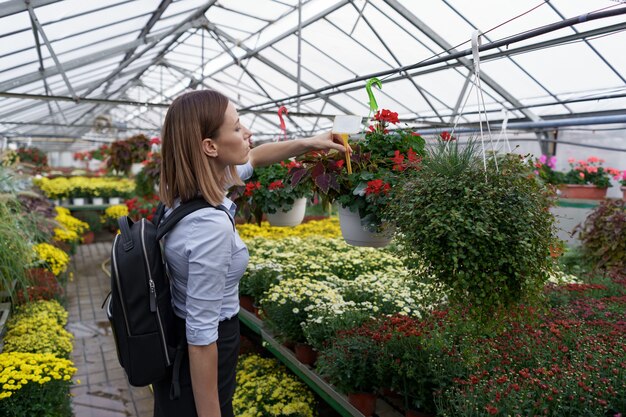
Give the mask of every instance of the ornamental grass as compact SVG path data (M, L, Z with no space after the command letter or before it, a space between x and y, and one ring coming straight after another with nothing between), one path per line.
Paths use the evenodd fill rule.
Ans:
M257 355L241 356L238 362L236 380L237 386L233 399L234 414L240 417L314 417L315 413L315 398L303 382L286 372L286 368L280 365L276 359L266 359Z

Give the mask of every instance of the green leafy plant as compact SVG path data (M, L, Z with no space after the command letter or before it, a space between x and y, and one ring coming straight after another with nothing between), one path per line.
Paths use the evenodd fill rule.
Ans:
M290 184L295 185L305 182L321 195L324 201L331 203L336 201L343 207L359 213L363 227L378 232L383 222L382 209L390 202L389 193L405 170L416 168L419 164L425 143L423 138L408 129L387 130L390 125L399 123L397 113L384 109L375 114L372 120L374 124L370 126L362 141L350 144L352 151L350 158L352 173L348 173L346 161L344 155L337 152L313 152L300 159L303 165L290 171Z
M98 232L102 230L103 226L101 221L101 217L98 211L90 210L75 212L74 216L80 220L88 224L89 227L88 230L94 232Z
M321 351L317 359L316 368L319 373L325 377L343 393L375 392L380 386L381 382L376 371L376 365L381 353L380 346L366 326L338 332L334 339L330 340L328 345Z
M147 157L150 150L150 139L141 133L125 140L113 142L110 148L110 157L107 161L107 165L109 169L120 173L129 174L132 163L138 163L144 161Z
M577 226L577 230L580 230L580 239L583 245L584 254L596 267L605 268L615 267L620 268L626 268L626 204L624 200L605 200L589 215L582 225Z
M143 169L136 175L135 180L136 186L135 191L136 195L143 197L151 197L158 191L158 187L160 176L161 158L161 154L157 152L151 152L147 154L147 159L141 163L143 163Z
M497 160L490 158L484 171L482 157L473 143L463 148L456 142L438 142L427 154L420 170L410 171L402 178L394 193L396 201L386 214L397 224L399 244L408 252L407 262L418 271L418 277L425 282L435 282L443 286L453 304L472 305L472 312L489 320L496 311L521 301L537 301L553 266L550 249L558 243L553 236L554 219L548 209L552 204L552 193L534 177L532 164L517 155L499 156Z

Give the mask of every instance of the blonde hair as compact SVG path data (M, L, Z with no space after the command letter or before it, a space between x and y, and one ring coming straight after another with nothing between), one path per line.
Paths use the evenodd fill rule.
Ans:
M206 138L216 139L224 120L225 112L229 102L228 98L218 92L210 90L188 92L176 98L169 107L163 124L161 137L162 141L161 147L162 159L160 174L160 199L167 207L172 207L176 198L184 202L194 198L201 194L206 201L216 206L222 203L225 195L225 182L228 178L230 185L243 185L234 166L230 167L225 175L219 171L214 160L202 151L202 141Z

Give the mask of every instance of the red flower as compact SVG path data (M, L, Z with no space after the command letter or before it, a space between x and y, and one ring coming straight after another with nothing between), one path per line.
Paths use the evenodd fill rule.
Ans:
M498 409L497 408L490 405L487 405L485 408L487 412L491 415L496 415L498 413Z
M421 157L417 156L416 151L415 153L411 147L407 152L407 156L410 163L417 163L421 161Z
M394 112L389 111L391 110L386 109L382 109L377 112L374 116L374 120L391 123L395 124L399 122L398 115L398 113Z
M271 191L277 189L284 188L284 185L282 180L278 180L273 182L268 185L268 189Z
M152 137L150 141L150 145L157 144L155 145L160 145L161 143L161 142L160 138L156 137Z
M401 151L397 150L396 150L393 158L391 158L394 164L394 165L392 169L396 171L402 171L406 169L406 167L404 163L404 155L399 152Z
M381 179L377 179L368 182L365 191L366 197L367 195L376 194L380 194L381 192L386 193L390 190L390 184L386 183Z
M249 182L247 183L246 184L246 188L244 194L245 196L249 197L253 195L254 190L262 188L261 187L260 182Z
M446 131L445 131L440 134L441 139L446 142L456 140L456 138L451 135L450 132Z

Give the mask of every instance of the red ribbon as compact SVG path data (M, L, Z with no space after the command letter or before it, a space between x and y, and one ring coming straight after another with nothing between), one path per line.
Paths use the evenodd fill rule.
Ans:
M288 115L288 111L285 106L281 106L278 110L278 116L280 120L280 128L283 132L283 137L286 141L287 136L286 133L286 125L283 117L283 113Z

